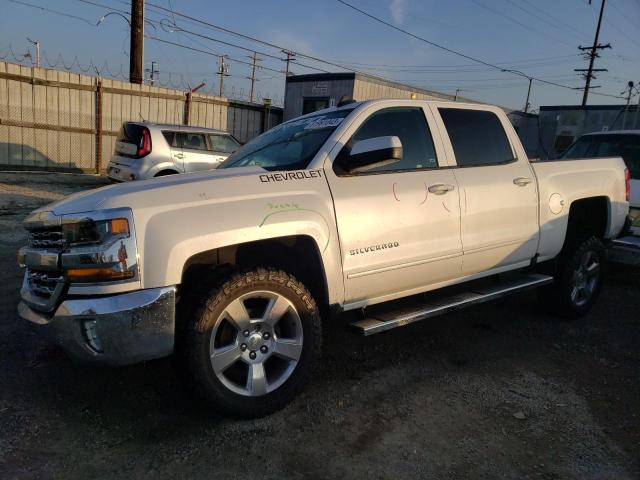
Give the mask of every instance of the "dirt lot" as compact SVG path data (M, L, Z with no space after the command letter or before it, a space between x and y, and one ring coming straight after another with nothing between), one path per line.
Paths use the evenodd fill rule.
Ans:
M532 292L365 339L345 332L339 320L327 325L323 363L314 382L285 410L260 420L239 422L222 418L195 403L184 393L170 359L119 369L104 369L73 364L63 353L43 339L16 315L21 272L15 264L15 251L26 240L19 223L30 210L72 192L101 185L105 181L92 176L0 173L0 312L0 478L390 478L623 479L640 478L640 271L614 265L602 298L589 316L572 324L560 322L541 311Z

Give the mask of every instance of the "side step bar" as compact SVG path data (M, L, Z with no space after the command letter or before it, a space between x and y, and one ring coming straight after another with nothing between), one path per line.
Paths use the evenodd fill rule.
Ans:
M610 258L612 261L631 265L640 265L640 236L636 235L630 235L613 240L610 250Z
M422 320L444 314L448 312L499 298L511 294L538 287L553 282L553 277L540 274L526 274L504 281L496 281L489 283L485 280L483 284L475 286L470 286L464 291L435 297L417 304L398 306L396 302L392 302L395 306L390 308L384 304L370 308L380 311L373 312L364 319L351 323L351 327L366 336L403 326ZM430 296L435 294L426 294Z

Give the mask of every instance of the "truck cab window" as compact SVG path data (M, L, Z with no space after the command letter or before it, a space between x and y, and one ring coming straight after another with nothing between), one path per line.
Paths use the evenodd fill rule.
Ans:
M440 108L439 112L450 138L458 166L473 166L490 165L504 163L514 160L514 155L503 127L499 119L494 113L487 111L453 108Z
M422 108L393 108L377 111L364 122L350 140L341 154L347 155L354 144L359 141L382 136L396 136L400 139L403 149L403 157L401 161L375 168L367 172L367 174L379 172L437 168L438 166L434 145Z

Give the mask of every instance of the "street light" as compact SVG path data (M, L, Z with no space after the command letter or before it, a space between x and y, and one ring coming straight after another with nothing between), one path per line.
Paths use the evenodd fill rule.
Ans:
M527 113L530 105L529 102L533 78L520 71L511 69L501 69L502 72L507 72L514 73L518 75L522 76L528 79L529 83L528 88L526 99L523 111L525 113Z

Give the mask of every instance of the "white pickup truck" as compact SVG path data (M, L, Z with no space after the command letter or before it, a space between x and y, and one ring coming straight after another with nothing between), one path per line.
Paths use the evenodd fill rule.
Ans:
M177 354L190 385L219 411L240 417L260 417L286 405L305 384L320 353L323 319L356 310L352 327L368 335L527 288L538 287L546 305L567 318L586 313L602 288L606 242L620 233L628 212L629 178L621 158L530 163L503 110L490 106L406 100L377 100L338 106L289 121L252 140L214 171L121 184L74 195L34 212L25 222L30 244L19 252L19 261L26 269L19 308L21 316L48 331L75 358L117 366Z

